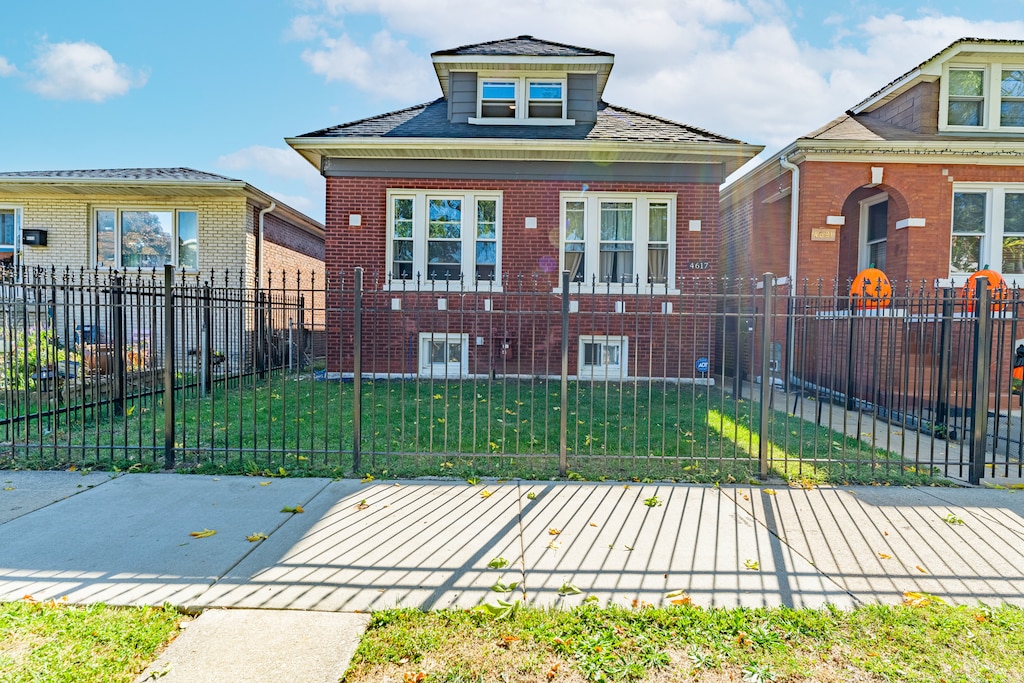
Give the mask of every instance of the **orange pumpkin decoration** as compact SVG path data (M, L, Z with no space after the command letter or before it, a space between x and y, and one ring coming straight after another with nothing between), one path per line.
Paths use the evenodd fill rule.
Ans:
M892 294L892 288L889 280L881 269L870 267L859 272L855 277L849 294L853 300L856 309L882 309L890 306Z
M1009 298L1009 286L999 272L985 268L971 275L962 289L962 296L967 312L973 312L977 295L976 288L976 279L981 278L987 279L993 311L1001 311L1005 306L1004 301Z

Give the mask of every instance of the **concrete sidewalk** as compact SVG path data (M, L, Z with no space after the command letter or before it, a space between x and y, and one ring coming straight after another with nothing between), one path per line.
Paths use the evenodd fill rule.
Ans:
M975 488L830 487L807 490L777 487L511 482L470 486L461 482L420 481L399 483L150 474L111 475L52 472L0 472L0 600L68 598L72 603L171 604L190 609L280 610L281 618L295 619L295 610L334 614L357 632L366 621L362 612L397 606L424 608L467 607L500 599L523 599L534 605L575 605L594 595L602 602L665 604L665 593L684 589L698 606L821 606L828 602L846 609L865 603L899 603L905 591L925 591L955 603L1024 603L1024 491ZM491 591L498 580L519 585L509 594ZM202 539L189 535L206 528L217 533ZM282 513L282 508L300 505L303 514ZM508 561L502 569L487 566L499 557ZM251 543L246 536L266 533L267 539ZM963 520L963 525L946 522L947 514ZM560 597L570 585L581 592Z

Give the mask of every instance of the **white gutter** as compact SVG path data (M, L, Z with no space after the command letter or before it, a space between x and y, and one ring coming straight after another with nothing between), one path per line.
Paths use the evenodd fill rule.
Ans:
M266 214L275 210L277 207L275 200L271 200L270 205L266 208L260 210L258 220L258 233L256 249L257 286L261 289L264 285L263 260L263 255L264 247L263 243L264 239L264 218Z
M778 158L782 168L791 172L790 240L788 278L790 292L795 294L797 285L796 276L797 272L799 199L799 191L800 171L798 166L789 162L786 154ZM787 348L786 363L787 369L786 378L793 377L792 366L795 340L794 327L794 317L791 310L787 310ZM788 301L793 301L791 296Z
M779 158L780 165L784 169L790 171L792 175L791 184L791 200L789 265L788 274L791 288L795 288L796 283L798 227L799 197L799 188L800 174L799 167L789 162L786 154Z

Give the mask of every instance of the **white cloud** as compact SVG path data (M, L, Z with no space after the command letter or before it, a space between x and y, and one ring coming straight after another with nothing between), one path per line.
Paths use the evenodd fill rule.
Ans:
M216 164L219 168L236 171L257 169L273 177L289 180L296 180L307 183L322 184L323 178L312 165L292 149L253 145L219 157Z
M216 162L217 168L238 172L245 179L279 200L322 221L324 212L325 180L312 165L292 149L253 145L219 157ZM268 187L272 182L287 187L286 191L271 189L262 185L266 179Z
M18 71L14 64L10 63L7 59L0 55L0 77L5 77L13 75L17 73Z
M405 40L395 40L387 30L375 33L366 47L358 44L345 33L337 38L323 37L320 49L306 49L301 56L311 67L314 73L324 76L328 82L335 81L349 82L364 91L380 96L400 96L412 104L439 95L437 84L429 80L430 69L428 57L410 52Z
M269 189L261 188L272 197L281 202L308 215L313 218L322 222L324 218L323 198L315 199L305 195L298 195L281 192L274 189Z
M428 61L429 51L523 34L616 53L616 65L604 97L611 102L713 130L718 133L778 148L800 135L816 129L960 37L1019 38L1024 34L1024 21L977 21L931 14L907 18L897 14L866 17L857 25L837 14L827 18L822 38L814 46L795 39L791 26L797 20L782 0L599 0L475 0L470 11L463 0L324 0L309 5L310 26L327 26L330 21L351 26L362 16L375 15L385 28L367 39L352 31L331 37L328 30L309 39L318 42L303 55L316 73L402 105L414 104L439 92ZM412 42L426 47L413 52L409 47Z
M39 56L34 62L34 77L29 83L29 88L41 96L53 99L83 100L101 102L111 97L125 94L133 87L141 87L147 80L146 74L114 61L109 52L95 44L81 41L72 43L66 42L43 45Z

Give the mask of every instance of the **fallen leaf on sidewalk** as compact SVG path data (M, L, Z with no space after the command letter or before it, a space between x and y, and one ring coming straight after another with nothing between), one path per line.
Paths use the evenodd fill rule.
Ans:
M267 538L266 534L261 532L257 532L245 537L250 542L257 542L263 540Z
M750 559L746 559L744 563L744 567L749 570L755 571L759 571L759 561Z
M355 509L360 510L366 510L371 506L367 503L366 499L362 499L355 507Z
M480 495L481 498L487 498L491 496L492 492L487 490L483 490Z
M532 492L527 493L526 498L529 500L534 500L536 497L536 493L531 491Z
M363 484L372 482L374 480L374 476L371 474L367 473L360 481L360 483L364 483Z
M892 559L892 556L886 553L880 552L878 552L878 556L882 559Z
M494 569L499 569L507 567L509 565L509 561L503 557L497 557L488 562L487 567Z
M928 573L926 569L919 565L916 565L916 569L920 572L926 574Z
M934 604L940 604L945 605L946 603L943 599L937 596L922 592L915 592L909 591L903 593L903 604L908 606L917 607L925 607Z
M597 527L599 526L595 523L591 522L590 525L592 527Z
M560 542L556 541L552 541L546 546L550 549L554 550L558 550L560 548L561 544Z
M269 481L263 481L265 482L260 482L259 486L268 486L272 483Z
M562 531L556 528L549 528L548 533L551 535L555 536L560 534L561 532Z
M304 508L300 505L293 506L287 507L282 508L281 512L286 513L304 513Z
M776 495L776 490L769 488L765 488L767 489L763 489L763 493L766 495Z
M198 531L190 532L190 536L197 538L203 538L210 537L218 533L214 530L204 528L202 531Z

